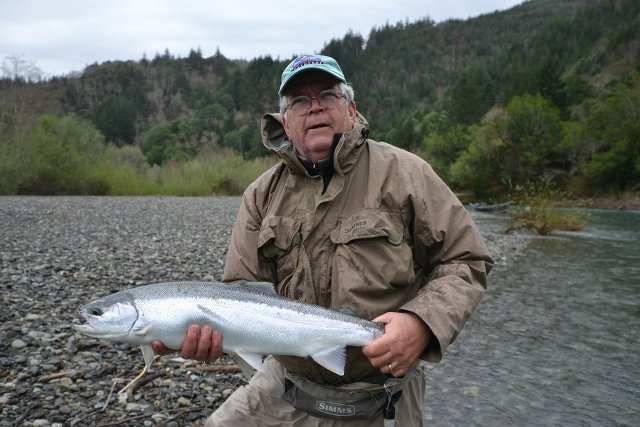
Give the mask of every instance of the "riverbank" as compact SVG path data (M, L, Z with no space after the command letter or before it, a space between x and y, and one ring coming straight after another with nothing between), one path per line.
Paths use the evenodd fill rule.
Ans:
M604 197L584 199L580 204L581 206L591 208L602 209L625 210L640 210L640 194L631 194L618 197Z
M139 384L130 394L118 395L117 391L138 374L144 365L139 349L86 337L74 332L71 326L81 321L77 311L79 306L98 297L134 286L167 281L218 280L221 275L232 226L240 201L239 197L205 198L144 197L0 197L0 288L3 292L0 317L0 426L93 426L97 425L156 426L200 426L203 419L222 403L233 390L245 382L241 373L229 366L235 362L228 356L209 367L168 355L156 361L144 384ZM483 229L484 214L473 213L500 268L513 261L529 241L526 236L502 234L499 230Z

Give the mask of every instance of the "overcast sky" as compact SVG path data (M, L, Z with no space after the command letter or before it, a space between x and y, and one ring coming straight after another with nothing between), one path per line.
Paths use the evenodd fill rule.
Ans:
M175 56L186 57L191 49L200 48L204 57L213 55L217 48L228 59L248 59L269 55L275 59L288 59L300 53L318 53L330 39L341 39L350 30L367 38L372 28L404 21L414 22L428 17L437 22L452 18L463 19L513 7L524 0L325 0L312 2L303 0L233 0L229 1L197 0L0 0L0 58L17 57L34 63L46 76L66 74L73 71L81 71L85 66L110 60L139 60L145 55L150 59L168 49Z

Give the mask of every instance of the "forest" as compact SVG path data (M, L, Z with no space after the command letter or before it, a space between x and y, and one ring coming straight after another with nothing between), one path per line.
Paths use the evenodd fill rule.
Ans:
M327 42L319 53L336 57L355 90L357 106L371 125L371 138L398 146L422 156L456 192L468 194L471 200L502 201L524 186L550 186L574 197L639 193L640 185L640 2L633 0L530 0L510 9L464 20L400 22L373 29L365 36L352 32ZM189 195L238 194L261 173L277 161L262 145L258 124L263 113L277 111L277 90L281 71L292 58L276 59L267 56L246 60L231 60L218 51L208 58L195 46L187 57L177 57L167 50L136 61L113 61L91 65L71 75L44 77L31 60L18 55L3 59L0 81L0 194L166 194Z

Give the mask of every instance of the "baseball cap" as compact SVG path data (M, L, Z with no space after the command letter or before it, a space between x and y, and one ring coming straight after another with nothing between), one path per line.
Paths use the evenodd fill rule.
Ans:
M292 60L282 73L280 88L278 94L282 95L285 86L290 82L292 78L305 71L316 70L322 71L331 75L342 82L346 83L346 80L342 71L336 60L328 56L320 55L314 55L306 54L298 57Z

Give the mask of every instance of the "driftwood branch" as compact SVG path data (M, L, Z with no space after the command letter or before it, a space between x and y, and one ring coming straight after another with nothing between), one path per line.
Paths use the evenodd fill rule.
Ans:
M138 379L133 381L126 391L130 398L133 396L133 392L138 388L152 381L157 378L162 376L165 372L157 372L155 373L148 374ZM122 393L122 390L118 393Z
M198 365L189 369L194 371L207 372L238 372L242 370L238 364L232 364L226 365L218 364L216 365Z
M64 371L39 377L36 381L36 383L44 383L57 379L66 377L73 378L78 377L81 373L81 371L76 370L72 370L70 371Z

